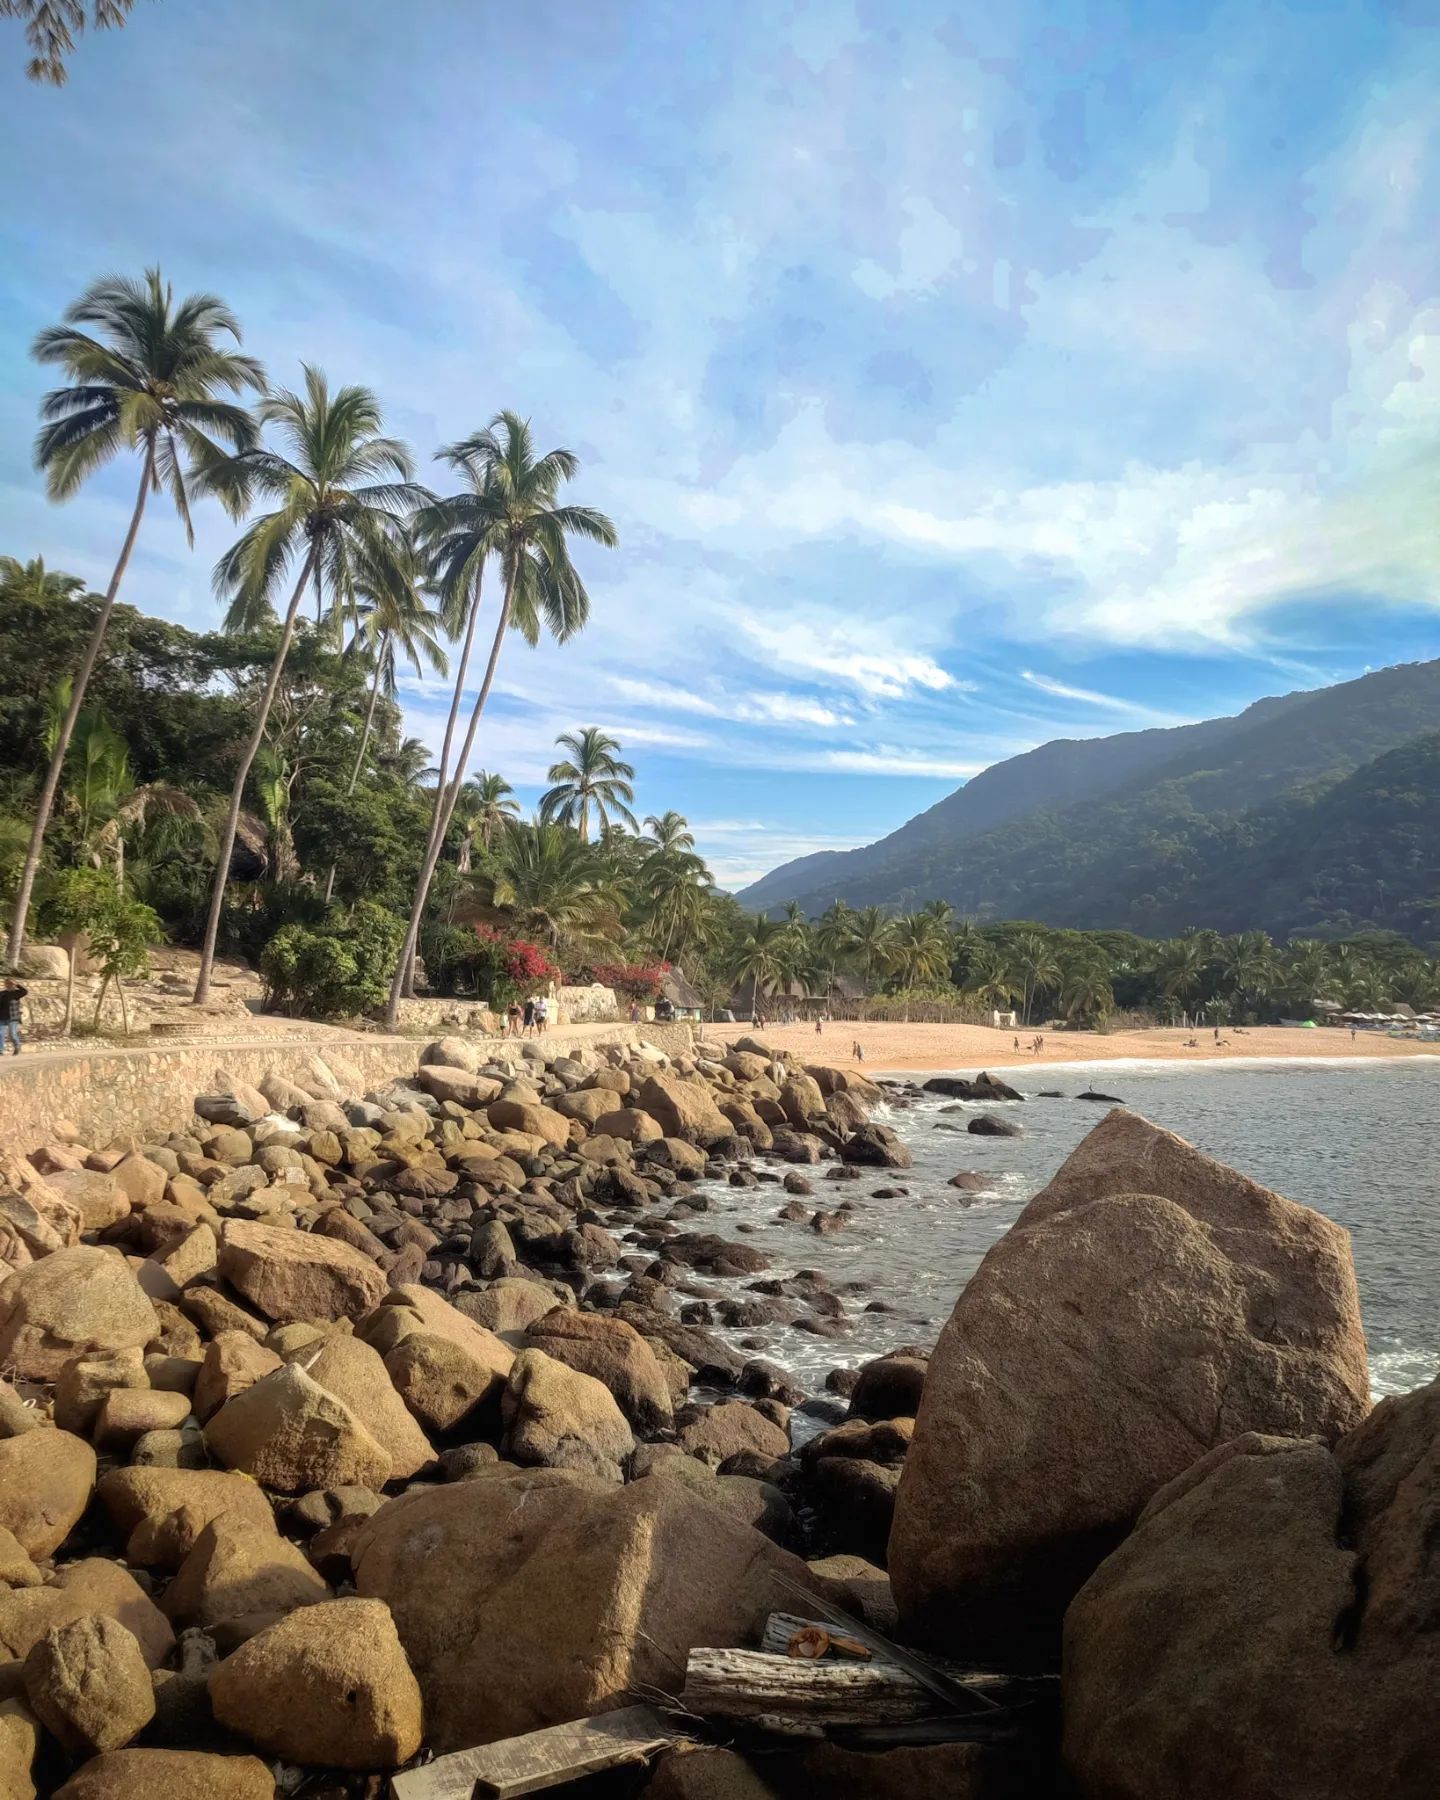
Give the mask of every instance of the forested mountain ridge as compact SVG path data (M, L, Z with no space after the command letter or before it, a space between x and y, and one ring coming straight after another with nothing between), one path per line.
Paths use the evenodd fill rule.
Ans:
M891 837L813 870L814 859L777 871L739 897L744 904L774 906L794 898L813 915L840 897L853 906L882 905L904 910L939 898L976 917L1027 917L1058 925L1172 932L1193 924L1338 933L1370 922L1424 935L1425 900L1440 860L1440 789L1435 758L1420 747L1402 768L1430 799L1413 817L1382 806L1369 822L1349 816L1394 778L1401 764L1358 780L1365 767L1440 728L1440 661L1389 668L1331 688L1261 701L1234 718L1080 744L1058 742L990 770ZM1091 782L1089 793L1022 806L1028 775L1039 774L1029 792L1043 791L1069 759L1073 786ZM1345 854L1345 832L1367 845L1380 887L1366 888L1355 857ZM1017 802L1010 816L985 830L970 825L1004 793ZM984 782L990 789L981 806L960 804ZM1300 844L1296 834L1317 830L1314 847Z

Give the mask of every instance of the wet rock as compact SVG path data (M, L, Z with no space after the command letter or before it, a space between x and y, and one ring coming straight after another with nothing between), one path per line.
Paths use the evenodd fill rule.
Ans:
M972 1081L961 1077L937 1076L927 1079L922 1085L923 1091L956 1099L980 1102L1023 1101L1024 1095L1002 1080L983 1072Z
M857 1129L840 1144L839 1153L845 1163L852 1166L905 1168L911 1167L913 1160L909 1150L895 1132L886 1126L875 1124L866 1124Z
M917 1415L926 1379L928 1364L921 1358L893 1353L866 1364L857 1372L850 1393L851 1415L862 1419L877 1420L913 1418Z
M990 1114L983 1114L969 1119L966 1129L972 1135L995 1137L1016 1138L1023 1135L1023 1128L1018 1122Z

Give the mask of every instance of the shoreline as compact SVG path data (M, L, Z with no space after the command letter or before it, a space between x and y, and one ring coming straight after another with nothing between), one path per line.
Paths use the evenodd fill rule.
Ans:
M769 1044L802 1060L858 1068L873 1074L949 1073L985 1069L1017 1075L1038 1067L1087 1069L1120 1066L1250 1066L1320 1062L1358 1064L1440 1061L1440 1044L1362 1033L1352 1040L1347 1028L1265 1026L1222 1029L1222 1044L1216 1047L1212 1030L1194 1033L1178 1026L1109 1033L1023 1029L1018 1033L1022 1046L1039 1034L1045 1041L1039 1056L1014 1051L1015 1032L983 1025L834 1020L817 1036L812 1024L768 1025L757 1035L748 1023L703 1025L701 1036L730 1043L743 1036L760 1035ZM850 1050L857 1041L865 1051L864 1063L855 1063Z

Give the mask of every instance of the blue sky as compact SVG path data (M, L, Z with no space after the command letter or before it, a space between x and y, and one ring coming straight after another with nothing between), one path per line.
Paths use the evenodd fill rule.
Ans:
M47 504L28 460L43 372L27 360L27 342L96 274L159 262L174 284L224 294L277 383L294 384L301 357L380 392L392 426L425 454L512 406L585 460L574 494L613 514L621 548L584 554L594 622L569 648L511 646L477 758L535 797L557 731L596 722L619 734L639 768L639 810L684 810L721 879L737 885L796 853L872 840L991 762L1045 740L1189 719L1440 650L1440 231L1440 10L1429 0L958 5L916 0L732 0L726 5L550 0L512 9L447 0L142 0L128 30L83 41L62 92L25 84L18 25L0 22L0 545L104 582L129 502L128 470L60 509ZM136 605L201 628L216 622L208 571L234 530L216 509L200 520L196 552L158 511L148 520L125 594ZM409 685L410 729L437 741L443 695Z

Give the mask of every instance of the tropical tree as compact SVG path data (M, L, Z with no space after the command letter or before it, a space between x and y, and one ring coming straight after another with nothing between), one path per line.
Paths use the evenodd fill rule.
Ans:
M1114 992L1103 956L1096 954L1081 954L1069 958L1063 965L1060 992L1060 1003L1067 1021L1073 1024L1094 1024L1104 1020L1114 1007Z
M1039 994L1059 988L1062 978L1061 966L1053 945L1047 938L1036 932L1026 932L1016 937L1006 951L1006 961L1022 997L1022 1023L1029 1025L1032 1021L1032 1009Z
M617 540L613 524L593 508L558 503L559 488L578 473L579 461L569 450L555 449L537 456L529 423L509 411L500 413L484 431L445 452L446 460L469 471L463 491L428 508L418 524L448 582L477 601L485 561L493 554L500 566L502 599L485 672L448 789L443 755L435 821L417 884L405 940L390 991L385 1021L393 1029L418 937L430 886L506 637L512 623L531 644L538 641L542 621L561 644L583 628L589 614L589 595L570 557L569 539L578 537L610 547Z
M867 989L873 988L878 974L889 962L895 921L876 906L869 906L852 913L849 918L847 947L850 957L861 973Z
M43 558L34 558L24 564L14 557L4 555L0 560L0 600L7 604L34 604L40 602L73 599L85 591L85 583L80 578L46 568Z
M61 87L67 80L66 58L74 51L75 41L88 26L97 31L124 26L136 0L91 0L88 9L85 0L0 0L0 16L24 20L26 39L33 53L25 73L32 81Z
M571 831L550 821L509 821L499 842L503 870L494 883L494 903L511 911L522 928L547 940L553 949L565 946L585 952L606 948L619 932L619 902L599 856Z
M247 409L219 397L264 387L259 363L224 345L225 337L240 342L240 328L227 307L211 294L192 294L177 302L156 268L139 281L110 275L95 283L69 308L61 325L41 331L32 348L37 361L62 368L69 380L41 400L42 425L35 444L35 464L45 472L50 499L71 499L89 476L126 450L140 458L139 484L127 531L71 688L70 702L56 738L36 806L30 844L16 894L6 953L13 966L23 945L29 905L65 757L135 543L149 494L167 491L193 544L191 486L225 460L225 449L244 453L254 440L254 423Z
M669 854L692 852L695 847L695 839L686 819L675 810L669 810L662 815L648 815L644 821L648 844L656 853Z
M593 726L559 736L555 743L569 754L551 766L546 777L553 785L540 799L540 817L575 827L582 842L588 841L590 816L592 807L603 833L611 824L612 815L636 830L638 824L632 810L634 767L618 758L621 743L601 729Z
M518 817L519 807L510 784L498 774L479 769L462 788L456 810L463 827L459 850L458 873L469 874L472 863L474 845L477 841L489 852L504 825Z
M950 939L944 920L934 913L922 912L897 920L891 930L887 953L889 965L902 987L907 989L935 984L948 978L950 958Z
M1274 946L1266 932L1253 929L1222 941L1217 961L1221 977L1240 1007L1252 1007L1268 995L1277 973Z
M748 919L735 946L731 967L737 985L752 983L757 996L770 995L787 986L793 977L795 943L787 921L773 920L761 911Z
M289 575L299 566L269 674L236 775L220 845L194 1000L198 1005L207 999L229 869L246 783L261 745L288 654L302 598L312 582L326 581L335 595L354 592L357 559L367 566L383 553L391 520L429 496L413 484L410 451L396 439L383 434L381 408L370 390L350 385L332 392L322 372L306 366L304 395L285 390L264 399L259 410L261 424L274 429L284 452L261 447L245 450L216 474L216 483L235 506L244 506L253 494L276 499L278 507L253 521L215 567L214 586L230 602L229 625L262 620L273 614L275 601Z
M1197 935L1190 935L1166 941L1159 946L1151 969L1156 991L1160 996L1178 1002L1182 1007L1190 1005L1202 992L1212 959L1208 945Z
M982 1005L1009 1010L1017 996L1017 977L997 945L981 939L973 948L969 957L965 979L965 991L973 995Z

